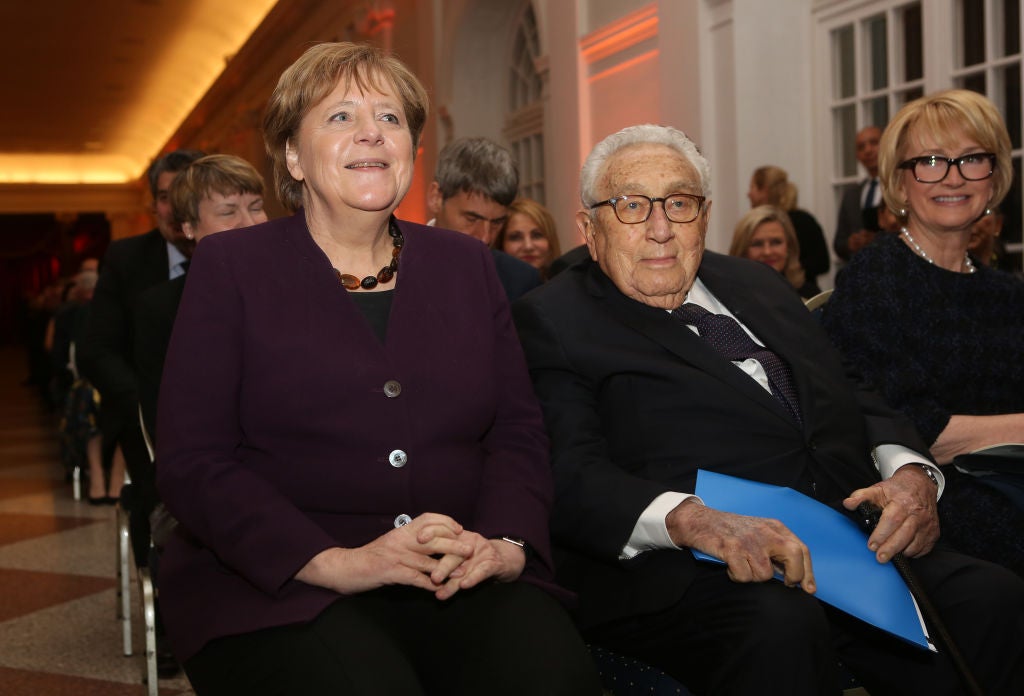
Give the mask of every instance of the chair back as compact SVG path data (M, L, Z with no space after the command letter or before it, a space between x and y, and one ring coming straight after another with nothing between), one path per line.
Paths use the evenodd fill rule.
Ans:
M830 289L819 293L810 298L804 300L805 306L809 311L814 312L822 308L827 303L833 291L834 290Z

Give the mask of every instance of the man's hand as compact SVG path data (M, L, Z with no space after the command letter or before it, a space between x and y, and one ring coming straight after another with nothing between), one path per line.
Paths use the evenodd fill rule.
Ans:
M816 589L809 550L790 530L777 520L739 515L708 508L691 497L681 503L666 516L666 526L675 545L693 548L718 558L726 563L730 579L736 582L763 582L772 579L776 571L783 572L783 582L789 587L799 586L808 593L814 593Z
M870 501L882 509L882 516L876 528L869 538L868 547L876 553L877 560L881 563L887 562L899 551L910 557L917 557L929 552L939 537L936 486L917 464L901 466L888 480L877 483L870 487L856 490L842 503L847 510L854 510L861 502Z

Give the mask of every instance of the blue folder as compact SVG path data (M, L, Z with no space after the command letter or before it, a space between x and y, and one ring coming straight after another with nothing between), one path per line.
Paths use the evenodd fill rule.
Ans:
M852 519L816 500L791 489L699 470L695 493L711 508L738 514L778 519L809 547L817 589L815 595L818 599L924 649L936 650L929 639L918 607L905 583L891 563L880 564L867 546L867 535ZM722 563L721 560L692 549L695 558Z

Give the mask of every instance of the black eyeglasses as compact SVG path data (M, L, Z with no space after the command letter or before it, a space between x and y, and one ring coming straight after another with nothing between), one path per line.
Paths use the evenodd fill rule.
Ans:
M654 207L654 203L661 202L666 216L670 221L678 223L686 223L691 222L697 218L706 199L705 197L691 194L678 193L659 198L654 198L642 195L628 195L618 196L590 205L590 210L605 205L612 207L617 218L624 224L637 224L645 222L649 219Z
M949 158L933 155L911 158L899 164L898 168L911 170L916 180L921 183L938 183L945 179L951 168L955 163L962 178L969 181L975 181L987 179L993 175L997 159L996 155L992 153L972 153L956 158Z

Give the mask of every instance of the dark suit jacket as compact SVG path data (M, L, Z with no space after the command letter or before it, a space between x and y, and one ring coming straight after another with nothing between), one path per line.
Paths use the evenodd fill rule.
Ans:
M501 251L492 249L492 254L500 281L506 292L509 302L513 302L523 295L541 284L542 280L538 271L532 266L512 256Z
M399 516L434 512L447 514L485 537L509 535L525 539L535 551L525 577L540 582L551 575L547 520L552 496L547 438L505 297L487 247L463 234L401 222L406 242L400 261L386 338L383 346L336 276L327 257L313 241L301 214L243 230L226 231L202 240L193 258L165 364L158 411L158 482L160 494L183 531L168 542L160 566L162 611L178 658L186 659L212 638L308 620L340 596L292 579L314 555L332 546L358 547L393 529ZM391 464L396 449L408 454L404 466Z
M516 322L551 438L556 497L552 526L560 581L580 593L579 617L584 628L626 616L659 611L678 600L692 576L695 562L689 552L653 551L626 562L617 559L642 511L660 494L668 491L693 492L698 468L795 488L835 505L852 490L879 480L868 453L873 445L891 442L926 451L910 424L870 392L858 392L846 378L837 352L786 281L772 269L753 262L706 252L698 274L702 281L759 339L791 364L804 420L802 428L769 393L670 314L625 297L592 261L573 266L515 305Z
M155 442L156 406L165 358L177 312L184 289L187 276L179 277L153 286L140 294L134 312L134 344L133 357L138 384L138 398L147 428Z
M831 264L830 256L822 228L814 216L806 211L799 209L795 209L788 212L800 247L800 263L809 279L814 280L820 275L828 272Z
M105 255L91 305L84 340L76 347L78 363L82 372L101 393L105 436L116 437L124 428L137 423L137 383L133 360L135 303L140 294L149 287L168 280L169 273L166 243L157 228L145 234L113 242Z
M553 277L570 266L586 259L590 258L589 249L585 243L574 248L563 254L552 262L549 271L549 277Z
M837 255L848 262L851 255L848 244L850 235L864 228L861 198L863 187L866 182L860 182L857 184L848 186L844 191L839 209L835 236L833 242L833 247Z

